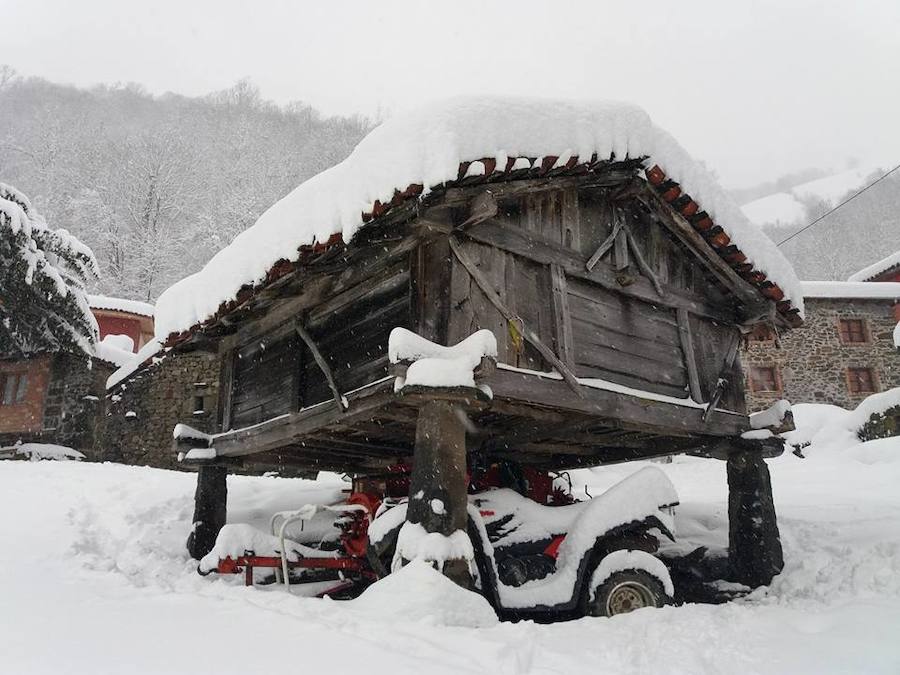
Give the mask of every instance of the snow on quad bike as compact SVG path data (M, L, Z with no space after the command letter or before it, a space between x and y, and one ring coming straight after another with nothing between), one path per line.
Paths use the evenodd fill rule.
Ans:
M472 570L476 589L483 594L501 617L551 620L589 615L610 616L645 607L659 607L672 601L674 590L667 566L656 556L662 536L674 540L673 508L677 505L677 493L666 475L656 467L646 467L589 501L577 502L553 487L548 474L532 470L511 481L493 476L473 482L474 490L469 496L468 534L476 557ZM272 568L281 582L302 583L315 593L352 597L403 562L396 556L396 543L407 514L407 500L397 496L408 493L408 479L395 480L393 489L372 488L379 481L358 480L347 502L333 505L307 505L298 510L274 515L271 535L242 524L225 525L212 551L200 561L199 572L244 573L248 586L254 582L253 568ZM285 526L299 520L304 527L286 539ZM535 500L559 504L550 507ZM511 483L518 488L497 487Z
M660 607L671 602L675 591L666 565L656 556L662 536L674 540L674 508L678 502L676 490L664 473L655 467L647 467L624 479L603 494L588 501L559 506L545 506L508 488L497 488L469 495L469 535L476 553L476 588L486 597L502 618L564 618L588 615L610 616L645 607ZM368 529L369 544L380 560L392 559L398 533L406 518L405 502L380 512Z

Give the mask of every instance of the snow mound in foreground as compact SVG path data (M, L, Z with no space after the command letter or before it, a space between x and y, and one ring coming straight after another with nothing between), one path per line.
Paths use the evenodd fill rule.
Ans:
M886 391L874 394L866 398L853 410L847 410L837 406L826 404L799 404L792 406L796 430L782 435L786 441L796 447L802 447L810 443L816 451L843 451L856 446L860 443L859 433L872 416L884 412L893 407L900 405L900 386Z
M375 614L382 618L387 616L410 622L423 622L434 625L457 626L476 628L491 626L499 623L496 614L484 597L474 592L464 589L437 571L425 561L413 560L404 567L373 584L358 598L348 603L353 609Z

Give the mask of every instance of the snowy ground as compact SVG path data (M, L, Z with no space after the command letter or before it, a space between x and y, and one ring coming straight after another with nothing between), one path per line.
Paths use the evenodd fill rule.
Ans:
M899 673L900 661L900 439L890 439L839 451L809 451L806 461L789 455L770 462L788 566L768 590L731 604L643 610L613 619L588 619L546 626L527 622L476 629L439 627L427 619L406 623L370 607L288 596L281 590L243 589L238 578L198 577L183 548L191 516L194 476L136 467L65 462L0 462L0 673L250 673L283 670L328 673L700 673ZM681 536L698 543L725 544L725 465L714 460L683 459L663 467L679 490L683 504L677 517ZM340 483L261 478L230 477L230 520L264 525L271 511L335 497ZM641 466L632 463L585 474L593 495Z

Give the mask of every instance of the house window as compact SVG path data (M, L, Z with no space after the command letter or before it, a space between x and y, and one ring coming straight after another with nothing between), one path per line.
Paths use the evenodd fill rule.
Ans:
M874 393L876 391L874 374L870 368L847 368L847 380L849 393L853 395Z
M839 329L841 341L845 344L853 344L866 343L867 339L865 327L865 323L863 319L839 319Z
M13 405L23 403L27 391L28 379L27 374L23 373L19 374L13 373L0 374L0 404L5 405Z
M201 395L194 395L194 402L193 411L195 414L205 412L205 397Z
M750 366L750 387L752 392L778 392L781 390L780 379L776 368L772 366Z

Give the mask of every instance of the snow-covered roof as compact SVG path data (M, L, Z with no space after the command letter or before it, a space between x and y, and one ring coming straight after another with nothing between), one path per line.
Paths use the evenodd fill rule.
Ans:
M162 345L158 339L152 339L145 344L136 354L131 354L129 359L123 361L119 368L112 373L108 378L106 384L107 389L111 389L129 377L143 365L144 363L155 359L162 349Z
M119 335L112 334L104 336L104 339L94 344L94 355L98 358L114 365L119 368L128 363L135 357L134 346L133 340L128 335Z
M437 187L466 175L481 175L521 168L542 169L550 158L552 167L591 162L591 158L646 158L645 166L659 165L669 179L677 181L723 229L756 270L764 274L802 314L802 294L793 269L771 240L749 221L727 192L721 188L702 164L692 159L667 132L655 126L641 108L620 102L551 100L493 97L460 97L433 103L418 110L391 118L368 134L346 160L304 182L269 209L256 222L210 260L202 270L178 282L164 292L156 304L156 335L161 339L190 329L214 316L224 304L234 300L242 288L264 285L268 272L281 260L298 261L300 247L329 242L336 234L348 243L366 220L379 215L397 198L423 197Z
M851 282L864 282L889 270L900 265L900 251L896 251L890 255L855 273L847 279Z
M801 283L804 295L808 298L837 298L860 299L879 299L900 300L900 283L894 282L873 283L869 282L816 281L815 281L805 281Z
M119 311L153 318L155 309L153 305L145 302L121 298L98 295L89 295L88 298L91 309Z

